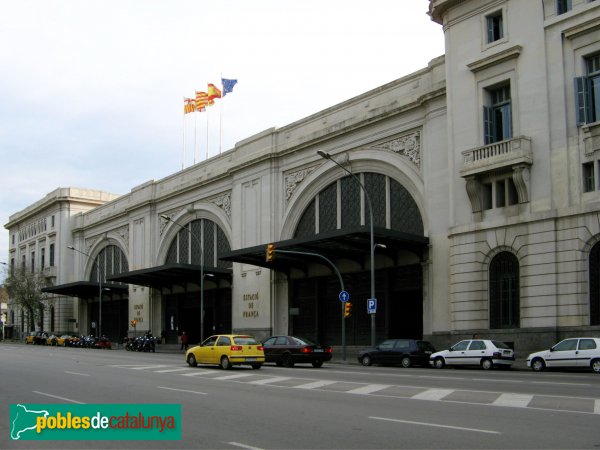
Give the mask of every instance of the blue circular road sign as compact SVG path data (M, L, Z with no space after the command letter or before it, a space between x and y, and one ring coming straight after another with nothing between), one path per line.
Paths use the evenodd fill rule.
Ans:
M339 300L342 302L347 302L350 298L350 296L348 292L346 291L341 291L339 294Z

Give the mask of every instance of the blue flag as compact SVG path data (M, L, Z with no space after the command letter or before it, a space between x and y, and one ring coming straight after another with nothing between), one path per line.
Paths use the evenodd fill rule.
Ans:
M228 93L232 92L234 87L237 82L237 79L222 79L223 93L223 97Z

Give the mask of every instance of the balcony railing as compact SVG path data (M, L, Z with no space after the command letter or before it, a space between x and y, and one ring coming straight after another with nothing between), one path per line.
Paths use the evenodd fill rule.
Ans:
M461 171L461 176L466 177L496 170L520 164L527 164L531 166L533 159L531 148L531 139L521 136L512 139L498 142L462 152L463 156L463 167Z

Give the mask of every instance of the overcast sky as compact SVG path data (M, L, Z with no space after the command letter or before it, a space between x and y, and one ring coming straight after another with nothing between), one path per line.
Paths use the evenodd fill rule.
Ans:
M442 28L429 19L427 0L0 0L0 145L2 184L0 191L0 220L7 225L9 218L58 187L82 187L122 194L147 181L160 179L206 158L208 117L208 157L233 147L237 142L273 126L278 128L423 68L432 59L445 53ZM219 85L221 77L239 80L233 91L206 112L183 115L183 97L193 97L196 90L206 90L207 82ZM0 231L0 261L8 261L8 230ZM219 123L223 132L219 140Z

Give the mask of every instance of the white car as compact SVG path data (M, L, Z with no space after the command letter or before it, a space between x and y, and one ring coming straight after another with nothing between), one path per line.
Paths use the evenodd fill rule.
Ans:
M546 368L592 368L596 373L600 373L600 338L581 337L579 338L570 338L561 341L549 349L542 351L530 354L527 359L527 366L536 371L542 371Z
M487 370L496 367L510 368L515 359L513 350L504 343L496 340L488 340L475 339L471 340L464 340L457 343L449 349L432 354L430 358L430 365L440 369L448 365L458 365L462 366L475 365Z

